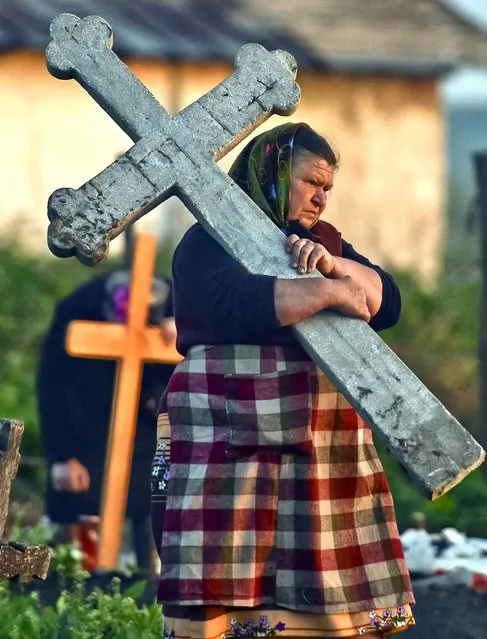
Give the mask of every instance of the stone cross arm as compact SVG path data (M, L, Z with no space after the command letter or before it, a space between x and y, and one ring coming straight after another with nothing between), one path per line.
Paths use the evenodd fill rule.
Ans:
M296 66L292 56L283 52L269 52L259 45L245 45L237 55L235 72L211 91L178 114L171 118L106 45L110 29L102 19L93 16L84 20L65 14L54 21L52 29L53 40L46 53L50 71L61 78L73 77L85 87L108 113L131 135L136 143L127 153L79 189L61 189L51 196L47 209L51 222L48 239L51 250L61 257L74 255L90 265L106 257L110 239L172 194L177 195L209 233L250 272L286 278L302 277L290 268L282 233L216 164L217 160L273 113L289 114L297 107L300 91L294 81ZM484 453L480 446L369 327L359 320L348 319L330 312L320 314L294 327L297 337L313 359L333 381L429 497L435 498L453 486L483 461Z

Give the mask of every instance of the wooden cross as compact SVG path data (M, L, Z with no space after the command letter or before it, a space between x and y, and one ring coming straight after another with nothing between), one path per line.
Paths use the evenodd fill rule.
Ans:
M50 225L47 240L52 251L61 258L75 255L83 262L92 264L106 257L110 240L130 224L172 195L177 194L201 224L223 247L251 273L271 275L287 279L301 276L290 267L282 233L215 163L273 113L290 114L297 108L300 92L295 82L296 64L291 55L282 51L271 52L256 44L242 47L235 58L236 71L216 87L171 118L154 97L110 49L112 30L106 21L96 16L81 19L71 14L61 14L51 24L52 41L45 52L50 73L62 79L75 78L136 143L129 151L79 189L61 189L52 194L48 206ZM359 320L324 311L294 326L293 331L301 345L380 437L390 451L429 497L434 499L455 485L482 462L485 455L483 449L369 326Z
M117 564L125 515L141 385L144 362L176 364L183 359L174 348L164 345L159 327L146 326L156 254L156 237L142 233L137 239L131 281L127 324L85 321L74 321L69 326L66 338L66 349L70 356L118 360L117 373L109 440L107 450L101 514L101 532L97 566L102 569L114 569Z

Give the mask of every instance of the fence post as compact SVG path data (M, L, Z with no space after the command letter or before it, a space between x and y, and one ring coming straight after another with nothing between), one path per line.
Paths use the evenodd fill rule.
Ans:
M482 291L480 327L479 352L480 366L480 391L481 423L478 435L479 442L484 448L487 442L487 151L474 153L474 161L477 183L477 193L479 210L480 224L481 264ZM483 468L484 474L487 474L487 465L484 463Z

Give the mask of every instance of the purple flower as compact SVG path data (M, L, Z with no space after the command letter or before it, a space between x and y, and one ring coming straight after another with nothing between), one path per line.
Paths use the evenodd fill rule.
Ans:
M249 626L253 628L253 619L249 617L250 618L246 618L243 625L245 626L243 627L249 627Z
M125 323L127 320L128 313L129 295L129 287L125 285L120 285L114 290L113 295L113 304L115 320L116 322Z
M377 616L376 618L372 619L372 624L377 627L380 626L381 621L380 620Z
M406 617L408 616L406 611L404 607L403 606L399 606L397 610L398 615L401 616Z
M266 629L270 629L271 627L270 622L269 624L268 616L266 615L261 615L259 619L259 626L261 626Z
M285 630L285 623L284 623L281 621L279 621L275 626L275 630L279 632Z
M393 614L391 610L385 610L383 614L384 619L387 619L392 618Z

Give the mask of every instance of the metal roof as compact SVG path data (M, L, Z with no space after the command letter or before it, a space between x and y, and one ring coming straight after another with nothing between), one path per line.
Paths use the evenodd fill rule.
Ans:
M445 68L466 63L487 64L487 35L438 0L303 0L302 5L295 0L275 0L271 3L260 0L0 0L0 53L18 49L43 50L49 41L49 23L57 15L64 12L73 13L82 17L92 14L102 15L114 29L114 49L119 56L204 62L232 61L239 47L248 42L258 42L270 49L283 48L294 54L301 69L336 69L357 72L381 72L399 74L425 74L439 72Z

